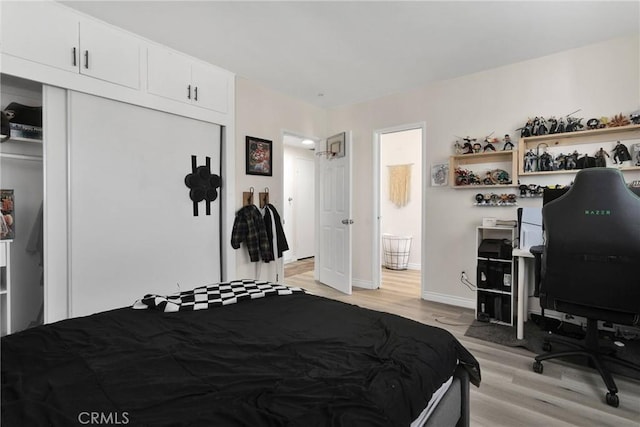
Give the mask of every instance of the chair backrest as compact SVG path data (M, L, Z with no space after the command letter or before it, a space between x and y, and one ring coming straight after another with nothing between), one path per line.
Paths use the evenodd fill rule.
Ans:
M545 238L545 245L542 261L540 296L542 307L582 316L621 323L634 324L640 322L640 198L629 190L620 171L610 168L593 168L579 171L571 188L567 193L543 207L543 219Z

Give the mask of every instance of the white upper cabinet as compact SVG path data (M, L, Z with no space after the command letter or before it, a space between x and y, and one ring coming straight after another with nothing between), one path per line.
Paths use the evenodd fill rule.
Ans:
M14 2L2 2L1 24L2 38L2 51L8 54L65 70L78 71L79 27L79 21L76 15L52 2Z
M161 47L149 46L147 53L148 74L147 81L149 93L207 109L224 113L228 113L228 96L229 74L214 66L202 63L180 54Z
M136 89L140 89L140 40L126 33L108 26L91 21L82 20L80 24L80 56L79 61L80 73L103 80Z
M124 32L103 24L83 18L68 9L53 2L2 2L2 52L8 54L49 66L89 76L135 89L140 89L140 40Z

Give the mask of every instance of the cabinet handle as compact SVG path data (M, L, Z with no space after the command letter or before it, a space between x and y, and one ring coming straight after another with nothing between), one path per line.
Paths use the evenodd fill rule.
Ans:
M190 99L191 99L191 85L188 85L188 94L187 98Z
M89 54L88 50L85 50L85 55L84 53L85 59L85 68L88 69L89 67Z
M73 47L72 52L72 63L75 68L77 65L77 57L76 55L77 51L76 47Z
M195 87L194 90L194 100L197 101L198 101L198 87Z

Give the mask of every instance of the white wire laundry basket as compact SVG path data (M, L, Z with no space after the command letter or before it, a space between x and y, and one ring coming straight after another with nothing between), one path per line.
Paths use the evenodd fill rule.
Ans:
M409 258L412 239L412 236L397 236L389 234L382 234L384 262L384 266L389 269L396 270L406 270L408 266L408 262Z

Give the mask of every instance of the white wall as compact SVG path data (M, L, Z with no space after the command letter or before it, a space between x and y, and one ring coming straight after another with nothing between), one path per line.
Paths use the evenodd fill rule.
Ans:
M421 239L422 169L421 128L405 131L382 134L380 138L380 192L381 234L387 233L398 236L413 236L408 263L408 269L421 269ZM402 207L398 207L389 198L389 165L411 164L410 191L409 203Z
M347 128L353 131L354 165L354 215L353 238L355 248L353 270L354 280L365 282L372 280L371 230L372 226L372 142L374 130L423 121L427 123L427 164L445 162L452 153L456 135L482 137L495 130L495 135L511 134L517 142L516 130L531 116L562 116L581 108L579 116L587 118L629 113L640 107L640 41L636 36L613 40L429 85L415 90L328 111L328 135ZM427 199L423 237L427 242L426 264L423 268L427 275L426 287L423 298L472 307L475 294L459 283L460 271L475 271L474 229L484 215L514 220L517 208L474 208L472 204L475 191L471 189L455 189L425 185L423 196ZM548 182L568 183L573 175L553 175L545 179L526 178L525 183L533 181L545 186ZM539 199L520 202L520 206L539 206Z
M326 110L283 95L242 78L236 78L236 179L237 203L236 210L242 207L241 193L254 186L256 192L269 188L270 201L282 215L283 209L283 149L282 136L285 131L298 135L304 135L316 138L323 138L326 134ZM245 136L252 136L273 141L273 177L268 177L245 174ZM260 278L266 280L276 280L276 263L251 263L244 245L236 251L236 278ZM255 204L258 204L256 193Z

